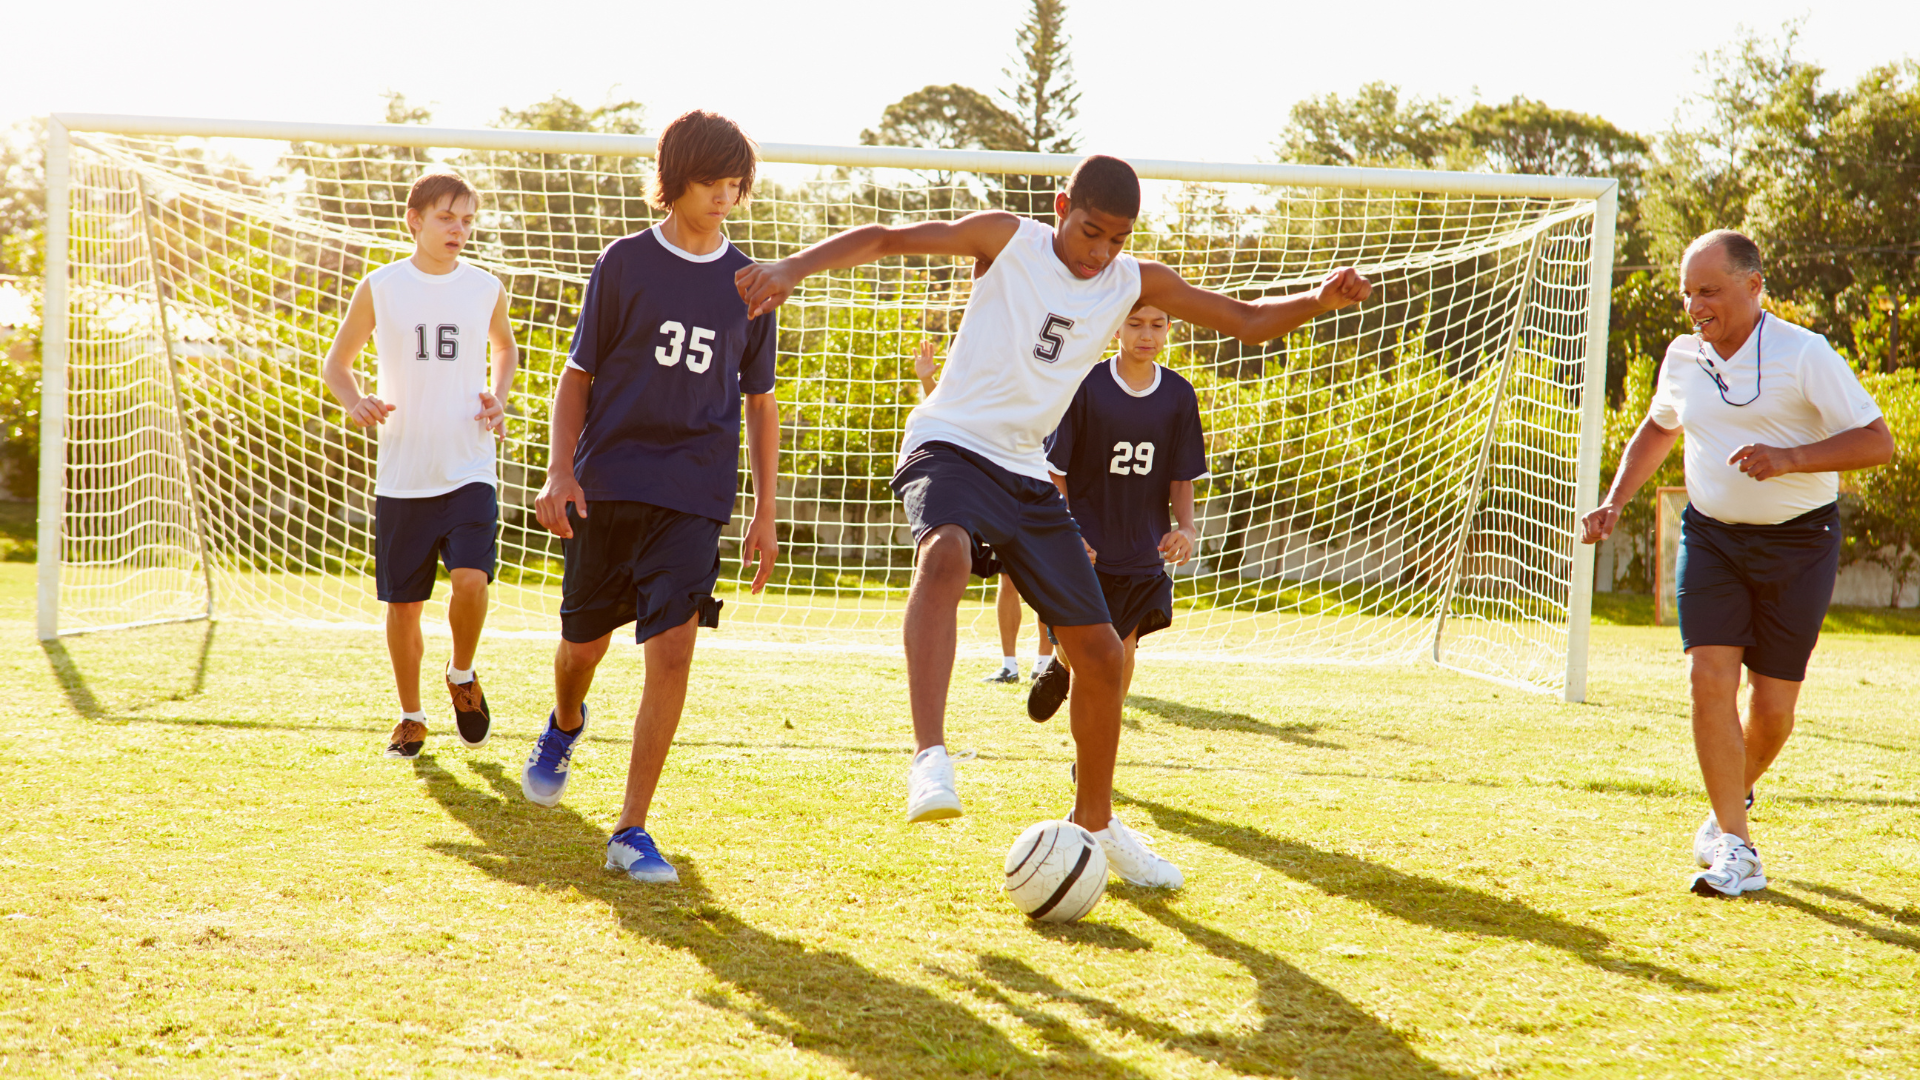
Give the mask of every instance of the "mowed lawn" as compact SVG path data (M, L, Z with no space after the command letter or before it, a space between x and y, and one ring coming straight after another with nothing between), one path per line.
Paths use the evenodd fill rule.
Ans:
M1920 1076L1920 702L1920 637L1829 634L1816 658L1799 728L1754 815L1772 889L1737 903L1690 896L1688 840L1702 813L1673 630L1598 627L1591 704L1572 706L1429 669L1143 663L1126 712L1119 812L1186 870L1177 895L1119 886L1077 927L1031 925L999 892L1001 860L1021 828L1068 807L1066 727L1027 721L1020 691L973 683L983 662L961 662L950 730L968 815L950 824L910 826L902 818L909 743L899 660L725 649L725 631L704 637L686 720L655 809L654 830L683 876L681 887L641 887L601 869L602 845L617 811L641 666L635 649L616 650L592 696L597 719L563 806L545 811L520 799L517 770L548 704L550 644L490 642L481 655L497 732L482 750L459 748L438 694L428 754L415 764L379 758L393 714L379 637L226 623L169 626L36 643L31 632L31 566L0 567L0 1075L1145 1077Z

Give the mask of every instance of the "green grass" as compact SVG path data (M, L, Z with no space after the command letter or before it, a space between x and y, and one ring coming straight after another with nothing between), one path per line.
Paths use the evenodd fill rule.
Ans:
M37 513L34 501L0 500L0 562L33 562L37 548L36 543Z
M1592 703L1575 707L1430 669L1171 664L1146 654L1126 714L1119 812L1187 871L1188 888L1171 896L1117 885L1083 925L1030 925L998 893L1000 860L1020 828L1067 807L1065 726L1026 721L1017 691L972 683L974 660L961 661L951 709L967 816L944 826L901 821L908 739L899 661L727 650L725 630L704 636L688 711L656 805L655 828L685 884L645 888L600 871L601 846L616 812L641 667L632 648L610 655L593 695L600 715L562 808L542 811L519 798L516 772L547 699L551 646L526 639L488 642L481 656L498 731L485 749L456 749L441 705L427 756L414 765L377 757L392 719L379 637L228 623L163 626L38 644L31 637L31 567L0 569L0 1075L1146 1077L1920 1076L1920 823L1912 686L1920 682L1920 638L1837 634L1816 655L1799 731L1763 788L1755 822L1773 888L1735 904L1685 894L1687 843L1702 811L1672 628L1596 627Z

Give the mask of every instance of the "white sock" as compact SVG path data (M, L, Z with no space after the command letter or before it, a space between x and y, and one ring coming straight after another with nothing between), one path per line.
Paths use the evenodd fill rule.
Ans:
M407 720L426 724L426 715L423 710L409 711L402 711L402 720Z
M1004 656L1003 659L1002 669L1017 673L1019 669L1017 657L1013 656Z
M1053 659L1052 655L1042 655L1037 658L1034 665L1033 670L1036 675L1042 673L1050 666Z
M449 661L446 673L448 681L456 685L464 685L473 681L475 677L475 669L454 669Z

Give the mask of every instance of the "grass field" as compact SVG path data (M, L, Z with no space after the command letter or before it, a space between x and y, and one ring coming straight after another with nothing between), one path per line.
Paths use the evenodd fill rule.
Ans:
M483 750L457 749L442 703L428 755L413 765L377 757L391 722L383 647L377 635L198 623L78 637L43 648L31 634L31 566L0 564L0 1075L1145 1077L1920 1076L1920 769L1913 687L1920 683L1920 637L1830 632L1816 658L1799 731L1763 790L1754 825L1774 888L1737 903L1684 893L1699 797L1672 629L1598 626L1591 704L1572 706L1428 669L1145 664L1127 706L1119 811L1186 870L1188 888L1171 896L1117 885L1083 925L1031 925L998 894L999 862L1019 829L1068 806L1065 727L1027 722L1016 691L973 684L963 663L952 728L968 815L949 825L909 826L901 818L908 747L899 661L728 650L724 632L704 638L688 714L655 811L656 832L686 883L650 889L600 871L601 847L616 811L640 669L631 648L610 657L594 696L600 715L563 807L544 811L520 800L517 767L547 706L549 644L492 642L481 655L498 734Z

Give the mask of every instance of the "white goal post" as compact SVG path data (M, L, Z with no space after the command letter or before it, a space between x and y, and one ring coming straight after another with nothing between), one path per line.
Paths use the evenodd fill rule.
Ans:
M412 250L401 218L406 187L426 167L458 167L484 193L480 229L466 256L506 282L523 367L509 437L501 447L501 565L488 632L550 634L556 626L559 550L528 512L545 467L547 407L592 260L606 242L658 220L642 199L654 138L587 133L59 114L50 118L38 587L39 636L211 617L350 626L378 624L371 584L371 443L346 425L318 378L319 363L358 277ZM1176 571L1176 626L1142 643L1147 654L1232 660L1367 663L1423 660L1528 689L1584 700L1593 560L1573 529L1597 498L1616 191L1611 179L1135 160L1146 198L1131 250L1167 262L1199 285L1248 297L1300 291L1336 265L1357 265L1379 283L1375 299L1259 347L1181 324L1162 359L1200 391L1211 473L1197 492L1202 538L1195 562ZM904 417L918 398L913 349L951 340L970 291L970 269L946 258L911 258L811 277L782 311L779 349L781 570L765 594L749 595L736 571L740 519L727 529L722 642L769 648L896 648L912 547L887 482ZM1045 213L1071 155L763 143L761 184L728 227L750 258L775 259L850 225L948 218L990 206ZM962 611L963 643L991 652L994 582L978 582Z

